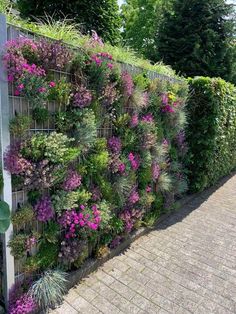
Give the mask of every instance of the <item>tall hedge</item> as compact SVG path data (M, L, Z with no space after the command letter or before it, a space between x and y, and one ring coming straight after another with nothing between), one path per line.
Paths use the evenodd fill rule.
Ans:
M189 125L187 132L187 138L189 145L188 163L190 186L193 191L199 191L214 184L220 178L230 173L236 166L236 87L220 78L197 77L189 80L190 88L190 95L188 103Z

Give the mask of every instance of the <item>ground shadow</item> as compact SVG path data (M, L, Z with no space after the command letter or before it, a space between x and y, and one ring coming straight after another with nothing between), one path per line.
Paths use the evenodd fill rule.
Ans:
M180 207L178 210L172 213L165 219L158 223L155 229L156 230L161 230L166 229L172 225L176 223L180 222L193 211L198 208L202 204L207 201L209 197L221 187L229 180L234 176L236 175L236 172L233 172L233 173L223 178L215 185L203 191L187 197L187 201L182 205Z

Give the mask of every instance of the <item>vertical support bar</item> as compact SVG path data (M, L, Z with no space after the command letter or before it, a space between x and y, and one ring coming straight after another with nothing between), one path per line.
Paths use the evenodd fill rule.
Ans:
M4 68L2 60L2 55L4 47L7 41L7 30L6 17L2 14L0 14L0 163L2 167L4 183L4 186L2 195L2 199L9 204L10 208L12 208L12 194L11 177L8 172L4 170L3 163L3 159L4 153L6 149L10 143L9 124L9 102L8 87L7 74ZM9 291L14 282L14 257L11 255L10 250L7 245L10 238L13 232L13 227L11 224L7 231L3 236L3 259L4 263L3 267L4 273L3 271L4 279L3 277L4 289L4 296L6 304L8 300L9 295Z

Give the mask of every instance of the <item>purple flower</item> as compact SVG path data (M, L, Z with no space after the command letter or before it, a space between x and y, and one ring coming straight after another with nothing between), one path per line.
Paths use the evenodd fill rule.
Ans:
M108 147L112 153L114 153L119 154L121 150L122 146L120 138L114 136L112 137L108 140Z
M76 171L70 170L63 184L63 189L66 191L72 191L78 188L81 184L81 177Z
M118 171L122 174L125 172L126 168L126 167L124 163L120 163L118 167Z
M135 115L132 115L130 123L130 125L132 128L137 126L139 122L139 119L138 114L133 114Z
M129 196L129 202L131 205L135 204L139 201L140 197L139 194L136 189L137 189L135 185L134 189L133 187Z
M124 93L126 97L130 97L133 93L134 89L134 83L131 75L126 71L124 72L123 72L121 77L123 85Z
M142 117L142 121L148 123L153 123L154 122L154 118L152 114L150 113L147 114Z
M32 168L32 166L30 162L24 158L22 156L20 153L21 145L22 144L18 142L10 145L4 155L4 168L12 174L16 174L17 175L23 173Z
M163 93L161 96L161 98L163 105L168 105L169 98L167 93Z
M131 151L131 153L129 153L128 158L130 162L131 166L133 170L137 170L139 168L140 164L140 159L139 155L135 154L134 155Z
M42 198L36 203L36 204L34 208L35 211L37 216L37 220L42 222L46 222L50 220L54 217L54 211L52 205L52 203L50 197L46 196Z
M125 231L128 233L130 233L132 230L134 226L136 221L141 218L142 214L141 210L137 209L126 209L120 214L120 218L123 220L125 227Z
M26 314L34 312L37 308L37 304L33 298L26 293L19 297L16 301L15 303L10 305L9 310L9 314Z
M82 108L86 107L90 105L92 101L92 95L90 91L86 89L86 87L82 85L82 86L79 87L74 95L73 100L73 106L76 107Z

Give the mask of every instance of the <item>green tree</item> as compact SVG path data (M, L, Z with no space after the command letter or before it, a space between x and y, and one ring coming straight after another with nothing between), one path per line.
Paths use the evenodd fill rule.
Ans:
M158 31L159 26L162 16L163 8L163 4L169 2L164 0L127 0L125 4L122 5L123 29L123 37L125 44L131 47L140 54L153 61L157 61L157 48L155 40L156 35Z
M159 54L163 61L173 67L176 71L188 76L196 76L200 75L207 76L219 76L227 80L231 76L233 63L232 54L230 47L234 30L233 13L233 6L228 4L223 0L174 0L172 11L165 11L163 20L159 30L159 35L157 38L157 43Z
M56 0L58 1L50 0L17 0L17 5L22 17L34 20L35 17L40 18L46 16L52 16L55 20L66 19L64 18L70 19L80 25L80 30L84 33L90 32L91 30L95 30L104 40L114 44L118 42L120 38L121 19L119 13L119 8L116 0L93 0L89 1L85 0Z

